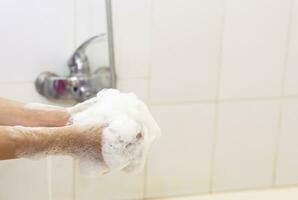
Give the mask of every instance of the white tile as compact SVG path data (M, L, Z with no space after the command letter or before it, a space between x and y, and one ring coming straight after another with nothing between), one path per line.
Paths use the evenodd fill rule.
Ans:
M146 79L118 79L117 84L117 88L122 92L132 92L136 94L139 98L146 102L148 99L148 80Z
M75 28L76 34L75 42L77 47L79 46L88 39L94 36L98 35L102 33L107 33L106 9L105 0L76 0L76 7L75 5L76 13L76 24ZM86 55L87 55L91 70L94 70L99 67L105 66L109 66L109 54L107 36L102 39L93 41L86 49Z
M116 69L118 77L123 78L140 77L144 77L148 76L149 57L150 37L150 29L151 21L150 23L151 9L151 0L112 0L113 14L114 38L115 47L115 51Z
M12 83L0 83L0 90L1 92L0 97L8 99L22 102L26 103L35 102L44 102L47 100L44 100L42 96L39 95L35 89L34 83L32 82L14 82Z
M67 157L58 157L60 156L38 161L25 160L11 161L7 162L5 161L1 161L0 166L0 173L2 173L0 183L2 190L0 188L0 199L47 199L49 196L56 200L70 200L73 196L73 163L71 158ZM62 105L61 103L53 102L47 100L40 96L36 91L33 82L15 82L13 83L0 83L1 98L4 98L27 103L32 102L40 102L55 105Z
M48 167L50 167L50 171L49 176L51 187L50 185L51 198L54 200L73 200L74 194L75 194L74 187L74 161L72 157L64 156L52 156L48 158Z
M117 172L112 174L105 175L100 177L89 177L85 175L78 170L76 176L76 195L75 199L80 200L96 200L100 199L113 200L139 200L143 199L143 194L144 182L143 184L144 173L142 172L136 175L130 174L125 174L121 172Z
M298 1L294 0L293 3L292 13L292 17L290 27L290 37L289 48L287 64L286 76L285 87L285 94L288 95L297 95L298 93L298 65L298 56L297 58L298 50Z
M264 187L270 187L272 182L274 155L278 130L279 102L274 100L270 101L233 102L219 103L217 135L216 142L216 149L214 161L213 184L213 191L220 191L236 189L242 189Z
M212 1L204 0L190 0L186 1L182 0L155 0L153 6L153 21L152 62L150 99L154 102L161 102L192 101L204 99L214 99L216 92L217 69L219 64L221 40L221 32L223 12L223 1L219 0Z
M0 97L17 101L27 103L37 102L50 104L51 105L70 106L75 102L71 101L65 101L49 100L42 96L38 94L36 90L33 82L13 82L1 83L0 81L0 90L1 92Z
M107 27L106 18L106 13L105 0L76 0L76 41L77 45L79 45L87 39L95 35L97 35L101 33L106 33L106 25Z
M15 160L1 161L0 164L0 177L1 175L0 184L0 199L28 199L33 200L48 199L49 192L48 190L47 163L46 159L34 161L25 159L19 159Z
M294 188L266 189L262 190L244 191L231 192L227 193L201 195L186 197L169 198L161 199L154 199L157 200L256 200L261 199L266 200L264 199L277 200L296 200L298 196L298 188L296 187L292 187Z
M74 1L70 0L58 1L60 0L44 1L31 0L25 1L12 0L10 1L0 1L0 25L1 35L0 39L1 65L0 81L33 81L39 73L43 71L52 71L56 73L66 73L68 70L66 66L66 62L74 47Z
M152 106L152 111L162 130L163 136L153 146L148 162L148 166L146 188L146 197L156 197L189 194L209 191L209 187L211 154L214 132L214 124L215 104L194 104L192 105L176 105Z
M228 0L227 3L223 41L223 51L222 66L220 88L220 98L264 97L269 96L279 96L281 92L282 76L285 65L286 45L289 21L290 5L290 0L278 0L274 1L268 0Z
M282 126L279 144L278 158L276 176L276 185L283 185L298 184L298 156L297 158L298 152L298 122L297 124L298 116L298 102L297 98L292 100L286 100L284 103L282 122Z

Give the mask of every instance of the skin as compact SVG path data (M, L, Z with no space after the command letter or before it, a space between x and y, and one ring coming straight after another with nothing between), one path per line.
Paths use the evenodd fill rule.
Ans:
M69 125L71 126L55 127L46 128L42 127L31 127L15 126L11 127L7 126L0 126L0 159L3 160L12 159L37 155L43 154L50 155L70 155L76 157L81 157L79 149L80 148L90 149L93 153L93 159L97 160L101 160L101 138L102 130L105 126L85 125L86 126Z
M80 112L87 108L95 102L95 98L94 98L70 108L56 107L43 105L41 106L28 105L4 99L0 99L0 160L12 159L43 154L47 155L51 154L70 155L76 157L80 157L82 152L78 149L88 149L88 152L91 152L89 156L96 160L101 160L101 137L103 129L105 125L92 124L86 125L76 125L71 123L71 115L77 112Z
M44 106L44 108L39 108L37 109L32 106L28 106L25 104L0 98L0 125L6 125L10 126L14 125L18 125L34 127L43 126L47 127L54 126L61 126L66 125L70 118L70 112L66 108L53 106Z

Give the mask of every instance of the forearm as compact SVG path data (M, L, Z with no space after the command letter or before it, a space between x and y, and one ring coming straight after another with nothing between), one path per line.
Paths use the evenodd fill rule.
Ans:
M12 126L0 126L0 160L12 159L24 157L30 157L52 155L68 155L78 157L85 157L87 154L96 160L102 160L101 147L102 142L101 139L102 132L106 125L70 125L72 126L54 127L34 127Z
M54 106L50 106L39 104L25 104L0 98L0 125L19 125L35 127L36 126L62 126L68 123L69 119L70 119L70 115L67 109L65 108Z
M53 128L32 128L17 126L9 127L11 126L0 126L0 160L13 159L23 157L33 156L43 154L71 154L75 145L76 139L73 133L74 129L69 126Z

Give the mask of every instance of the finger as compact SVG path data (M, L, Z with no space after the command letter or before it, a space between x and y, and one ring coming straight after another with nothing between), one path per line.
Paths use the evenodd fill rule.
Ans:
M97 98L95 97L92 98L87 100L74 106L70 108L70 113L72 114L83 111L84 110L93 105L97 102Z

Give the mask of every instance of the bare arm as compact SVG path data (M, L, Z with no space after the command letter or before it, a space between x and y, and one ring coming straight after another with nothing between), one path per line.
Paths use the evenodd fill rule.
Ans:
M42 127L38 128L31 128L19 126L9 127L11 126L0 126L0 160L13 159L23 157L33 156L38 155L49 155L54 154L69 155L77 157L80 157L83 152L80 150L85 149L91 150L93 152L94 159L102 159L101 152L101 137L103 126L78 126L72 125L70 126L47 128Z
M0 125L19 125L35 127L36 126L61 126L66 125L69 120L70 115L67 109L62 107L54 106L46 106L48 105L39 106L42 104L25 104L13 101L0 98Z

